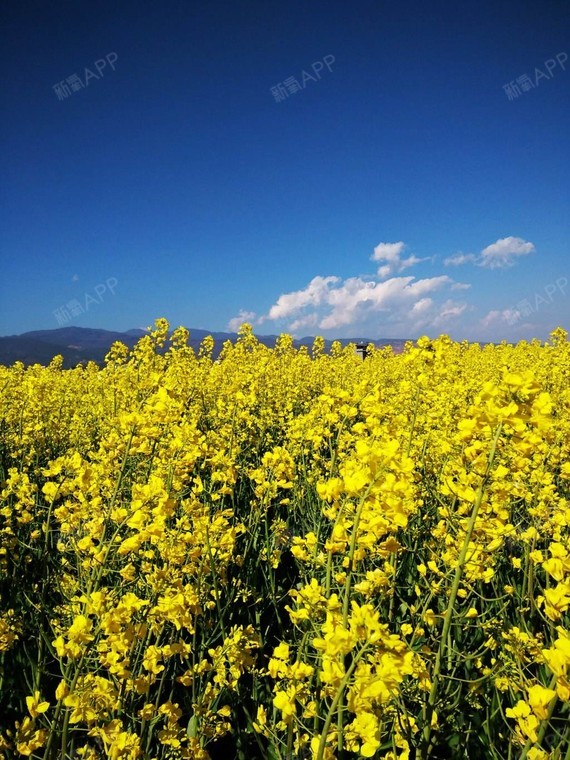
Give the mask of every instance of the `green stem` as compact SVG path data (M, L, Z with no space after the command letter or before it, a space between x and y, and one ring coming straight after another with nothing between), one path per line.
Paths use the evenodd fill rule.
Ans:
M326 717L317 752L315 760L323 760L327 737L328 732L334 715L337 710L340 701L344 693L344 691L358 663L369 647L366 643L354 658L349 668L346 672L333 699Z
M425 722L423 732L422 751L420 757L425 759L429 757L432 728L431 722L433 715L438 693L441 666L448 640L455 605L466 561L469 545L483 497L488 478L494 459L498 442L502 427L500 422L495 433L486 469L479 488L468 524L461 552L459 556L448 604L445 614L442 633L436 658L427 708L424 712Z

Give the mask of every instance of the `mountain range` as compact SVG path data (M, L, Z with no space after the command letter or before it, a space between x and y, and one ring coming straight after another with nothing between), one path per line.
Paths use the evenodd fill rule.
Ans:
M64 367L70 368L90 360L102 365L111 345L118 340L132 348L138 340L146 334L145 330L135 329L122 332L72 326L55 329L31 331L18 335L0 337L0 365L8 366L19 360L26 365L37 364L46 365L57 355L63 355ZM191 329L189 344L195 351L206 336L211 335L215 342L213 357L218 356L225 341L229 340L233 342L237 339L237 333L213 332L201 329ZM339 339L342 345L353 343L373 343L378 347L391 345L395 353L401 353L406 341L398 339L371 340L370 339ZM278 336L274 335L256 335L257 340L267 346L273 347ZM315 337L309 336L294 340L295 348L303 345L312 346ZM325 340L325 350L329 351L332 344L332 340Z

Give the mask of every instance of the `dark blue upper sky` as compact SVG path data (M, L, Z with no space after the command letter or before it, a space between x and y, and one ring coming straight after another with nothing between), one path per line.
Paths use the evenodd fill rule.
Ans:
M3 11L5 38L2 53L2 169L0 335L70 325L124 329L144 327L163 315L173 324L219 330L248 319L259 333L323 334L328 337L409 337L446 332L458 339L544 338L557 324L570 324L569 146L570 6L561 0L473 2L209 2L56 2L12 4Z

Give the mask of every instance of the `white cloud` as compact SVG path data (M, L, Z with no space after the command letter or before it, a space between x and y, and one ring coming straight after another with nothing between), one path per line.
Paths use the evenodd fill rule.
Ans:
M437 313L430 321L430 326L440 330L449 330L451 327L454 321L470 308L469 304L464 302L462 303L449 299L442 304L438 304Z
M468 283L456 282L451 286L451 290L456 291L467 290L471 288L471 284Z
M421 316L430 310L433 304L433 299L425 297L421 299L415 303L411 310L411 314L414 316Z
M502 321L502 310L491 310L480 320L480 324L484 327L488 327L498 322Z
M334 275L316 276L301 288L281 294L262 316L243 311L228 324L231 329L236 329L242 321L254 321L257 326L267 322L277 322L276 329L283 329L294 334L314 334L317 330L335 337L353 337L357 334L372 336L407 337L419 334L419 330L429 332L446 332L480 339L487 333L492 337L510 332L506 327L522 326L522 315L516 309L492 310L480 319L467 317L475 309L472 304L451 298L456 294L460 297L472 287L469 283L457 281L445 274L419 279L403 271L425 259L405 254L406 246L403 241L377 244L370 259L380 264L376 274L342 278ZM492 269L510 266L520 257L534 250L534 244L517 237L507 237L496 241L482 250L480 254L457 252L443 261L446 266L458 266L469 263Z
M321 277L323 276L316 276L311 281L308 286L304 289L281 295L276 302L270 309L267 316L261 319L277 319L289 317L297 313L304 307L308 305L316 306L323 302L329 291L329 285L339 282L340 278L333 276Z
M443 320L447 319L451 317L456 317L461 315L467 308L467 304L454 302L451 300L447 300L442 306L439 316L439 318Z
M494 269L495 268L503 268L511 266L515 263L517 257L529 254L535 250L534 244L523 240L522 238L509 236L498 240L482 250L478 264L483 267Z
M499 268L505 268L513 265L518 257L529 254L535 250L534 244L517 237L510 236L498 240L483 249L478 256L471 253L466 254L459 252L445 259L444 266L460 266L469 263L475 264L479 266L492 269Z
M330 329L345 325L353 324L363 317L364 312L368 310L381 311L385 299L389 297L391 289L395 284L397 287L396 281L407 281L414 278L395 278L386 282L380 283L372 281L366 281L359 277L354 277L346 280L342 286L331 291L327 303L332 308L329 314L318 323L322 329Z
M227 324L227 330L231 332L237 332L241 325L245 322L253 323L255 321L256 313L254 312L248 311L241 309L237 316L229 320Z
M480 324L484 327L489 327L495 325L502 325L506 324L511 325L518 321L521 315L519 311L512 309L507 309L503 310L491 310L480 320Z
M404 241L400 241L395 243L380 243L374 249L371 260L378 262L386 262L376 270L378 275L382 280L394 274L399 273L412 266L428 259L424 258L419 258L412 254L404 259L400 259L406 247Z
M295 320L289 325L289 329L292 333L296 334L299 329L307 327L315 327L318 322L318 318L317 314L310 314L304 317L301 317Z
M432 321L432 326L439 329L449 329L450 322L463 314L469 307L467 303L463 302L461 303L448 299L439 307L439 311Z
M460 252L448 257L444 261L444 266L459 266L468 263L475 263L477 258L474 254L465 254Z
M370 260L377 261L397 261L405 248L405 243L402 241L394 243L381 243L376 246Z
M364 323L374 315L384 313L386 321L407 320L425 313L432 307L432 300L426 296L453 284L452 279L445 275L415 281L414 276L396 277L381 282L354 277L342 281L339 277L316 278L304 289L281 295L263 319L278 319L293 316L297 317L289 326L288 330L295 331L304 326L317 326L324 331ZM307 306L314 307L309 313L300 314L301 309Z
M417 280L409 286L409 292L412 296L417 297L434 290L438 290L446 285L451 285L453 281L451 278L446 275L441 275L435 277Z

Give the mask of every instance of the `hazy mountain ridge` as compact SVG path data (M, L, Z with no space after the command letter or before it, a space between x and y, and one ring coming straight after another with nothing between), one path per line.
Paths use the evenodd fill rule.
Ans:
M74 367L80 362L94 361L99 364L103 364L105 356L114 342L120 341L132 348L147 332L139 329L133 329L123 332L81 327L64 327L55 329L30 331L22 334L0 337L0 365L8 366L19 360L26 365L37 364L47 365L58 354L63 355L64 367ZM211 335L215 342L213 357L218 356L225 341L229 340L233 342L238 339L237 333L219 332L196 329L190 329L189 345L196 351L206 336ZM372 343L379 347L391 345L395 353L402 352L406 340L388 339L374 340L353 338L339 340L342 345L359 342ZM273 348L278 335L255 335L259 342ZM293 342L297 348L302 345L311 346L315 336L306 336ZM325 339L325 350L329 351L333 341Z

